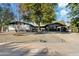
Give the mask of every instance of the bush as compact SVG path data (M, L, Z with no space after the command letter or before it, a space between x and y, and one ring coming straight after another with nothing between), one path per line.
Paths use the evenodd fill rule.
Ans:
M72 32L76 32L77 33L78 32L78 28L74 25L72 27Z

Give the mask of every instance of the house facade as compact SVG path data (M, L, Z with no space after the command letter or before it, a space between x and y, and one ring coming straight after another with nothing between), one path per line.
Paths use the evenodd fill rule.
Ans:
M66 25L59 23L51 23L53 24L49 24L45 25L46 32L47 31L53 31L66 32L67 30Z
M16 22L10 22L9 26L8 27L8 31L16 31L17 33L18 29L20 31L31 31L35 28L34 27L33 25L28 23L15 21Z

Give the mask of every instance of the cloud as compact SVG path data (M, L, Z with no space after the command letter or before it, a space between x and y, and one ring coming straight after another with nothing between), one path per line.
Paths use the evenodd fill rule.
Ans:
M59 22L61 20L68 21L68 17L67 19L68 16L67 15L69 11L70 10L65 7L69 4L67 3L58 3L58 7L56 11L57 19Z
M62 16L66 16L68 12L64 9L60 11L60 15Z
M67 6L69 4L67 3L59 3L58 6L62 8Z

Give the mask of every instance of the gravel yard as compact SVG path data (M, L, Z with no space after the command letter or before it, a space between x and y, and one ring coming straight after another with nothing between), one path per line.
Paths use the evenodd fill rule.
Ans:
M5 56L68 56L75 55L79 55L79 46L78 48L79 44L79 34L77 33L57 33L51 32L53 33L39 34L31 33L27 33L23 35L19 35L19 36L14 34L17 34L14 32L9 32L7 33L0 33L0 55Z

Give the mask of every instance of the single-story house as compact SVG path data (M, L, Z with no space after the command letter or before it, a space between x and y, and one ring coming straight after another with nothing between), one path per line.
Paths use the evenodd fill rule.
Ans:
M63 32L67 31L66 25L65 24L57 23L58 22L50 24L45 25L46 32L47 31L58 31Z
M18 31L16 30L25 31L33 31L34 30L34 26L31 24L25 22L17 21L12 21L14 22L10 22L8 27L8 31Z

